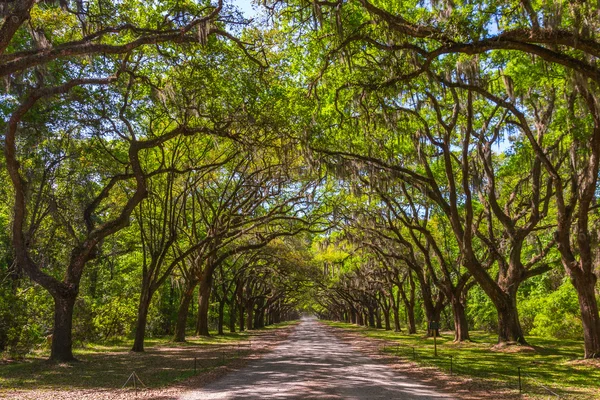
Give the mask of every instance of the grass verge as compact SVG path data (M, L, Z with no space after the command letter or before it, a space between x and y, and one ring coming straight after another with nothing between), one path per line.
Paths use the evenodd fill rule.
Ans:
M38 352L18 361L7 360L0 362L0 396L3 390L13 390L46 389L50 390L75 389L111 389L120 388L134 370L143 383L151 388L161 387L190 378L196 374L212 370L256 351L252 344L253 337L263 330L253 330L239 333L228 333L218 337L214 331L212 337L188 337L185 343L175 343L166 338L153 338L145 340L145 353L134 353L130 351L132 340L124 340L107 343L89 344L84 347L74 348L74 353L79 362L60 364L47 362L47 350ZM290 326L294 321L268 326L264 331Z
M473 377L518 390L518 375L521 370L521 385L524 393L528 393L533 398L558 398L550 392L558 394L560 398L593 399L600 399L600 363L581 359L584 344L580 341L551 339L538 337L527 337L530 346L516 346L500 348L496 344L496 335L478 331L470 332L472 342L454 343L452 332L442 332L442 337L437 338L437 358L434 354L434 338L426 338L423 333L412 335L336 322L323 321L331 326L358 332L368 337L383 340L380 350L413 361L421 365L433 366L445 372L463 376Z

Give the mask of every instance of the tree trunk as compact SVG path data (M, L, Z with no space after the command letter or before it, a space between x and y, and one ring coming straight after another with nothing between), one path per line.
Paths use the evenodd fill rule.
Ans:
M147 320L148 313L153 291L149 288L143 285L138 308L138 312L136 324L135 337L132 349L133 352L144 352L144 347L145 331Z
M189 312L189 307L192 301L194 292L197 282L192 283L188 283L187 287L183 293L180 305L178 311L177 321L175 326L174 341L177 342L185 342L186 331L188 314Z
M252 330L253 328L254 308L253 304L251 303L246 306L247 311L246 326L248 330Z
M265 299L261 296L256 303L256 310L255 312L253 325L254 329L259 329L264 327L264 309Z
M431 308L425 307L427 322L428 320L427 333L427 337L434 337L434 332L437 337L441 336L439 330L440 322L440 316L443 309L444 303L442 299L438 299L435 305ZM438 328L434 330L429 329L429 322L433 321L438 323Z
M239 331L242 332L245 330L245 308L242 304L238 303L238 307L239 315L238 313L239 323Z
M223 327L224 325L224 315L225 301L224 299L219 302L218 321L218 335L224 335Z
M375 322L375 314L374 310L370 307L368 309L368 319L369 327L374 328L376 327Z
M406 305L407 322L408 328L408 333L411 334L416 334L417 332L415 318L414 308L414 304L408 304L410 305Z
M592 273L585 275L582 273L579 275L571 274L571 281L577 292L582 320L584 335L584 340L585 358L600 358L600 320L597 301L595 296L596 276Z
M253 327L254 325L254 329L259 329L264 328L264 309L265 308L261 307L257 309L255 313L254 322Z
M204 274L203 278L200 283L199 296L198 312L197 327L197 332L200 336L204 336L206 337L210 336L208 318L210 302L210 298L212 286L212 274Z
M401 332L400 315L398 304L393 307L394 321L394 328L395 332Z
M235 328L236 318L236 304L235 297L232 297L232 298L229 304L230 311L229 314L229 329L230 333L232 333L236 332L236 326Z
M375 310L376 327L378 329L382 329L383 327L381 315L381 311L380 307L376 307Z
M495 302L498 314L498 343L517 344L527 344L518 317L518 313L516 305L516 289L511 293L506 295L504 299L497 299Z
M467 320L464 306L458 297L459 296L454 296L451 302L452 306L454 321L455 332L454 339L455 342L460 342L470 340L468 328L468 324Z
M74 307L77 294L70 294L63 296L57 293L54 297L55 306L54 311L54 327L52 339L51 354L50 358L52 361L65 362L75 361L72 351L72 324Z
M401 332L400 315L400 300L401 302L400 293L399 289L395 297L392 289L391 291L390 300L393 312L394 318L394 327L395 332Z
M391 330L390 315L390 310L385 308L382 309L384 320L385 330Z

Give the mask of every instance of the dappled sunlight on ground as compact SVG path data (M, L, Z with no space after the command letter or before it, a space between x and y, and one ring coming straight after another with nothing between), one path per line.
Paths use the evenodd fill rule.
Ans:
M142 398L158 400L177 399L180 393L191 388L200 387L232 370L244 366L249 360L254 359L267 352L286 337L291 328L286 327L277 329L253 331L243 337L236 337L192 338L188 343L159 343L154 347L148 347L145 353L133 353L126 350L93 352L89 349L76 355L80 361L72 364L52 364L41 358L4 364L0 366L0 398L27 400L57 399L72 400L112 400ZM134 370L141 380L149 389L138 386L137 393L129 383L128 388L120 389ZM196 375L194 371L194 361L196 361Z
M357 352L331 335L328 331L314 320L303 321L290 336L289 340L279 346L270 354L241 370L207 386L203 390L186 393L180 399L185 400L238 399L409 399L449 399L449 396L438 393L431 387L407 378L385 365Z

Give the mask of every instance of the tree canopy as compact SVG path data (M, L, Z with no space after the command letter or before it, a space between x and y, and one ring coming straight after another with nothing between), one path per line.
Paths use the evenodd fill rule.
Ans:
M96 341L121 336L135 337L133 351L142 351L149 335L170 335L183 342L187 333L259 328L309 311L324 317L413 333L424 327L433 336L429 321L453 330L455 341L469 340L469 329L494 330L502 344L526 344L530 334L583 339L586 358L600 357L599 273L600 35L598 4L582 1L500 1L266 0L256 3L255 15L246 15L231 2L218 0L29 0L0 2L0 73L5 83L0 107L2 139L0 226L0 351L19 354L50 338L52 360L72 361L74 341Z

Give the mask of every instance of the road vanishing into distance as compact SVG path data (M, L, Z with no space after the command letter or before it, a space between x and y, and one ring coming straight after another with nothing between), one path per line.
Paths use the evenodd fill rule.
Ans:
M349 345L342 342L335 337L315 319L306 318L301 321L287 339L270 353L239 370L231 373L199 390L188 392L181 396L179 400L254 399L360 399L412 400L451 399L451 397L437 392L431 387L411 380L391 368L372 359L358 352Z

